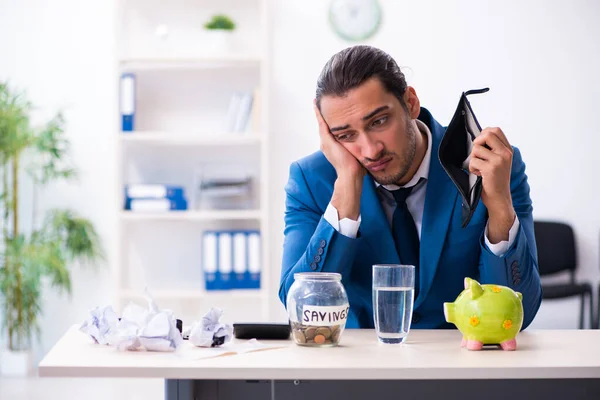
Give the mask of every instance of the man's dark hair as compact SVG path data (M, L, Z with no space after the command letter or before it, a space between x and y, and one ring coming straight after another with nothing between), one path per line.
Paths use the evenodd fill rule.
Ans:
M404 74L393 58L385 52L373 46L359 45L347 48L333 55L325 65L317 81L316 98L319 109L321 104L321 97L328 95L342 97L350 90L357 87L372 77L378 77L385 89L396 97L406 110L406 105L403 99L407 86Z

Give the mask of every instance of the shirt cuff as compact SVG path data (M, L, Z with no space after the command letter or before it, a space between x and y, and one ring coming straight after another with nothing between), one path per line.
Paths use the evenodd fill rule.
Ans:
M501 241L496 244L492 244L489 240L488 236L488 232L489 220L486 225L485 232L485 243L488 248L492 253L498 257L502 257L507 252L514 242L518 232L520 225L520 223L516 215L512 226L509 231L509 237L507 241Z
M361 222L361 218L360 213L357 221L347 218L345 218L340 221L338 212L336 208L330 203L329 204L324 214L325 220L337 231L341 234L345 236L353 239L357 237L359 227Z

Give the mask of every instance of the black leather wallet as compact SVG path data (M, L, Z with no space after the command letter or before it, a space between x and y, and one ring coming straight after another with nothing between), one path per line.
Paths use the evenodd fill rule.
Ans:
M448 126L440 144L438 156L442 166L457 188L462 198L462 210L461 219L463 228L469 224L481 196L482 186L482 178L470 173L468 169L473 142L481 132L481 127L477 120L467 97L468 95L486 93L490 88L471 90L462 93L460 100L452 119Z

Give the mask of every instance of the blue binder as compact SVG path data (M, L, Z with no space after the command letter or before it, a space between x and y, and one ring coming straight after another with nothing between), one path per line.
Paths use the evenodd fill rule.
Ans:
M230 231L220 231L217 236L218 238L218 270L219 274L216 278L220 279L219 289L224 290L231 289L234 280L233 265L233 255L232 236Z
M202 267L204 274L205 288L207 291L211 291L220 289L220 275L218 269L218 233L213 231L206 231L203 235L201 251L202 251Z
M125 202L125 210L140 211L182 211L187 210L188 206L187 200L184 198L175 198L171 199L167 198L149 199L135 199L127 198Z
M249 231L247 235L248 245L248 278L246 287L249 289L260 289L262 264L262 252L260 231Z
M184 198L184 190L183 186L159 184L127 184L125 187L125 198L141 198L145 199L156 198L168 198L173 199L180 198Z
M135 75L131 73L125 73L121 75L120 86L120 108L122 127L122 132L129 132L134 131L135 121L136 97L136 85Z
M243 289L247 288L248 265L247 248L247 231L232 231L233 241L233 273L232 288L237 289Z

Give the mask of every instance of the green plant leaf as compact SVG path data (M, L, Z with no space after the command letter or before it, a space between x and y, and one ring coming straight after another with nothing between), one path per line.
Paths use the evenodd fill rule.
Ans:
M35 136L33 132L30 128L29 117L31 106L24 98L23 93L13 93L5 83L0 83L0 163L4 164L17 156L26 149L30 147L35 140Z
M224 30L233 31L236 26L234 22L226 15L218 14L220 15L214 15L208 22L204 24L205 29L212 30Z
M99 237L92 224L89 220L78 216L73 212L69 210L54 209L49 211L44 226L42 230L47 238L51 238L59 243L66 256L67 260L80 260L89 263L99 259L105 259L103 250L101 247Z
M41 311L40 284L41 272L39 263L34 261L31 256L37 253L31 250L23 234L16 237L5 239L5 250L3 254L4 265L0 272L0 290L2 294L2 308L5 314L4 329L8 330L10 347L14 350L20 350L29 348L32 337L38 328L37 319Z
M70 146L64 131L64 118L60 112L40 130L35 137L33 145L33 149L35 153L32 158L37 161L27 170L36 183L45 184L54 179L67 179L76 177L76 173L74 168L66 162L70 150Z

